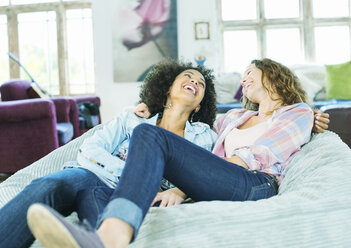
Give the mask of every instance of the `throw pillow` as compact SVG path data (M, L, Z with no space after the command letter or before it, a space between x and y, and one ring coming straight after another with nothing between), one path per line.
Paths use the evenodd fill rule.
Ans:
M309 64L297 64L290 67L290 68L298 77L299 78L302 85L307 94L309 102L311 102L316 99L317 95L320 91L322 91L325 86L325 69L323 65ZM326 98L322 99L320 98L324 96L318 96L319 101L320 100L326 100Z
M217 97L217 103L221 104L225 104L232 103L238 100L234 99L234 98L237 92L241 85L240 86L241 75L238 73L234 72L232 73L228 73L220 75L215 82L215 89Z
M326 85L327 99L351 99L351 61L346 63L333 65L326 65Z

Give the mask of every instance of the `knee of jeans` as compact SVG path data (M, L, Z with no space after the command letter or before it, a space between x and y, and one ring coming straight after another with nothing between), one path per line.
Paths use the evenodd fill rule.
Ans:
M158 140L162 139L162 129L156 126L145 123L142 123L135 127L132 134L132 139L138 140L138 142L143 141L147 142L146 143L150 141Z
M144 137L145 133L149 133L152 130L154 130L154 126L146 123L141 123L143 124L140 124L134 128L133 133L134 137L136 135L143 135Z

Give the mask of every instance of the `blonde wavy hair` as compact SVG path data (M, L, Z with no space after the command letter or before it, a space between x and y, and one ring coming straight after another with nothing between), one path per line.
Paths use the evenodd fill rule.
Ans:
M307 103L307 95L300 82L297 76L287 67L277 62L267 58L260 60L252 60L250 64L253 64L262 71L262 83L263 87L267 90L273 100L272 94L276 93L278 95L278 99L274 99L275 100L279 100L282 102L282 106L285 106L303 102ZM244 108L257 111L259 105L251 101L244 95L242 99L242 104Z

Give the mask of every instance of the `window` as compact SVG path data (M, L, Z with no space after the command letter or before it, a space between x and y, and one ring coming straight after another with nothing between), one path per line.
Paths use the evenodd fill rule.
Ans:
M29 79L25 72L13 63L9 64L9 59L6 54L8 50L15 54L34 79L53 95L73 95L90 93L94 93L95 89L94 85L95 79L94 72L93 41L92 24L91 1L77 0L66 1L62 0L0 0L0 17L4 17L0 22L0 53L0 78L3 83L11 78L19 78Z
M329 64L340 63L340 61L346 61L350 59L350 46L349 35L350 31L348 26L335 26L333 27L317 27L314 29L315 33L315 40L316 48L315 46L316 54L316 60L325 64Z
M45 12L35 12L20 14L18 16L19 53L21 58L21 62L26 68L33 78L42 85L53 95L59 95L58 66L57 46L56 13L53 11L49 11ZM29 78L22 69L20 72L20 78Z
M223 58L225 71L243 71L251 59L258 58L268 57L288 65L303 63L313 63L326 64L343 63L350 59L351 50L350 46L351 42L351 7L348 0L267 0L234 1L232 0L218 0L223 34Z
M275 60L279 61L284 64L295 64L303 61L303 57L302 48L300 45L300 28L274 28L266 30L266 56L270 58L274 58Z
M222 0L222 16L223 20L227 21L232 20L249 20L256 19L256 0L235 1L231 0Z
M30 4L42 3L57 2L57 0L29 0L31 1L25 0L11 0L11 4L13 5L17 5Z
M313 17L318 18L325 18L344 17L348 17L349 15L348 0L331 0L333 1L327 0L313 0Z
M68 10L66 14L67 22L68 44L68 58L70 62L69 72L70 80L70 92L74 94L79 94L79 92L88 92L86 93L94 92L94 69L93 46L92 21L91 16L92 14L91 9L82 9L78 10Z
M0 15L0 38L1 36L0 43L0 83L7 81L9 78L9 62L7 53L8 49L7 42L8 44L7 31L7 20L6 15Z
M255 30L239 30L237 31L228 31L224 33L224 51L225 71L231 71L235 68L244 68L250 63L251 59L257 57L257 36ZM250 49L241 49L244 47L250 47Z
M289 18L299 18L299 1L297 0L283 0L285 1L277 0L264 0L264 14L265 18L269 19L273 19L284 18L284 19Z
M0 6L7 6L9 4L9 0L0 0Z

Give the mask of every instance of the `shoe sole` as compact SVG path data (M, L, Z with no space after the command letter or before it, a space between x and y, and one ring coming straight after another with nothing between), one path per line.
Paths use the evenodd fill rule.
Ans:
M28 210L27 216L27 220L29 227L33 234L40 244L46 248L64 248L68 247L73 248L80 248L79 244L76 241L68 230L48 209L44 207L39 204L33 204Z

